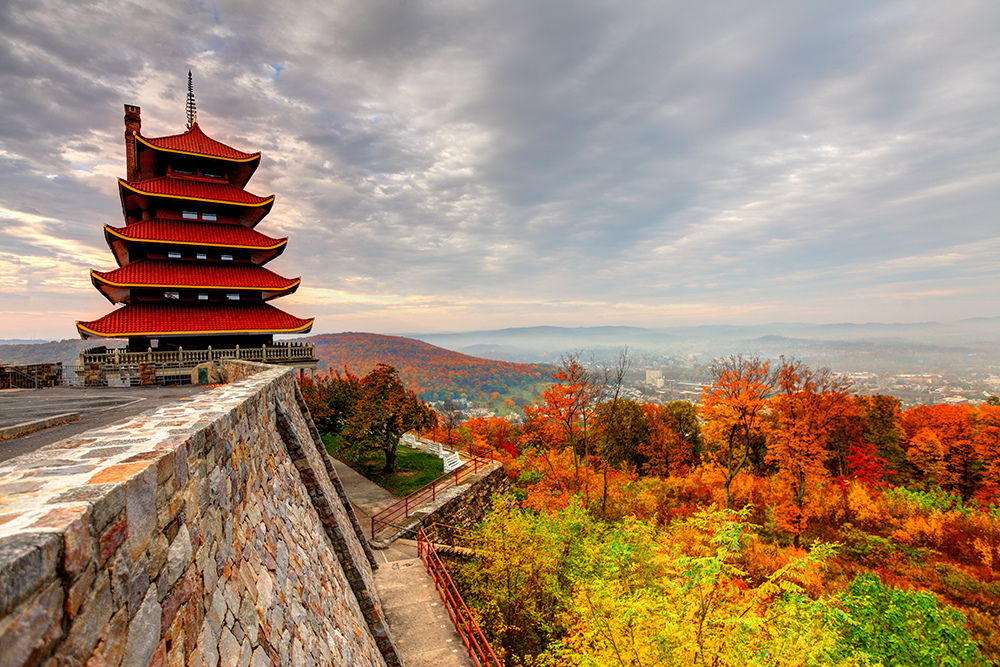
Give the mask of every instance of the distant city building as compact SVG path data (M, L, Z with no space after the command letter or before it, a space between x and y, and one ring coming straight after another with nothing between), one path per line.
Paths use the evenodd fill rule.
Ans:
M92 283L111 303L123 305L98 320L76 322L81 338L128 338L131 351L219 348L271 346L274 334L298 334L310 332L314 319L301 319L272 306L269 301L295 292L301 279L285 278L263 267L284 251L288 238L273 239L253 229L271 210L275 196L258 196L243 189L260 163L261 153L245 153L206 136L198 125L189 78L188 129L183 134L154 138L141 135L140 107L125 105L125 137L127 178L118 181L125 226L105 225L105 237L119 268L108 272L91 270Z
M646 370L646 383L652 384L656 384L656 381L662 380L662 370Z

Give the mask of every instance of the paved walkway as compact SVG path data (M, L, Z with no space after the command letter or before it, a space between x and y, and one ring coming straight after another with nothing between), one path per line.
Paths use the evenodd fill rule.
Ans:
M375 574L375 580L390 629L406 667L473 667L473 663L423 563L418 557L416 541L399 539L387 548L373 551L379 567ZM370 535L371 516L397 500L395 496L365 478L339 460L334 459L334 465L366 535Z
M95 428L176 402L189 400L198 394L211 390L211 386L182 385L165 387L59 387L19 390L0 390L0 426L8 426L63 413L76 412L82 416L80 420L44 429L12 439L0 441L0 462L31 452L41 447Z
M334 465L366 536L371 538L371 517L378 512L400 499L395 495L375 484L352 469L345 463L333 458Z

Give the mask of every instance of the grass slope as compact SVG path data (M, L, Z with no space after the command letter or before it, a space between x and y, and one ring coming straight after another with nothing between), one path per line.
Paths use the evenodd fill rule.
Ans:
M339 437L327 433L322 437L330 454L346 463L358 473L400 498L405 497L443 475L444 463L442 459L436 456L404 446L399 446L397 450L397 473L382 474L385 463L385 455L380 451L373 451L361 460L353 461L348 457L344 456L339 444Z

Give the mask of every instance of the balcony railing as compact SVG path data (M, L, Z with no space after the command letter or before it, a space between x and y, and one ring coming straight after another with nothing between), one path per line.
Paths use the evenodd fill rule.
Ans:
M227 359L236 359L264 363L292 363L300 361L305 362L315 360L315 350L312 344L290 342L251 348L237 346L231 349L214 349L210 346L204 350L187 350L157 351L150 349L144 352L128 352L120 349L93 348L80 353L81 364L97 364L118 366L156 363L175 363L196 365L208 361Z

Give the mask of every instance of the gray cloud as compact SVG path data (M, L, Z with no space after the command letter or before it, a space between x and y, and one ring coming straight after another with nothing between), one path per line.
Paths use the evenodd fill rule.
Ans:
M154 136L182 132L186 68L193 67L202 128L238 148L265 152L250 190L279 196L261 231L292 238L275 270L304 277L304 290L282 303L297 314L318 316L317 331L462 329L539 324L669 324L679 322L941 320L994 315L1000 167L996 114L1000 97L1000 7L974 1L925 6L907 2L802 3L438 2L388 0L305 2L82 3L51 0L0 3L0 257L5 311L34 313L7 319L0 337L72 336L72 318L98 316L108 308L80 267L108 268L113 262L101 235L102 224L121 222L114 178L123 174L122 103L141 104L145 133Z

